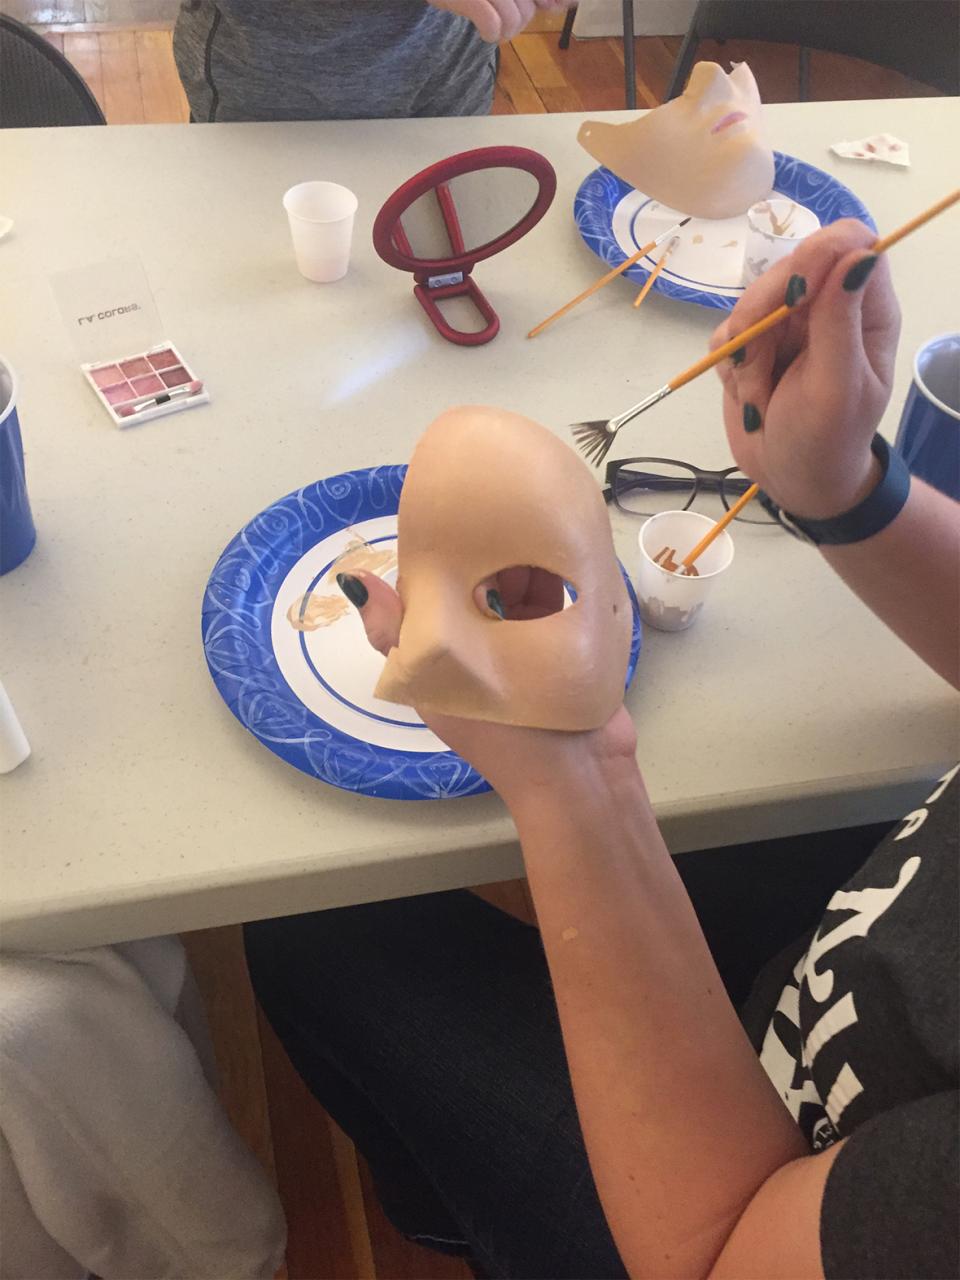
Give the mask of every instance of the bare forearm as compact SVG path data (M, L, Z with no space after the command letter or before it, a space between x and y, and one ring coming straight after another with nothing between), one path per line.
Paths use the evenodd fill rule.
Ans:
M661 839L640 775L631 761L592 767L557 792L555 805L542 794L516 816L559 1009L578 1108L600 1196L626 1265L634 1276L706 1276L747 1204L772 1172L806 1152L803 1140L765 1075L728 1000L688 898Z
M848 546L823 548L824 557L864 603L930 666L956 687L960 684L960 504L914 478L908 500L898 517L875 537Z

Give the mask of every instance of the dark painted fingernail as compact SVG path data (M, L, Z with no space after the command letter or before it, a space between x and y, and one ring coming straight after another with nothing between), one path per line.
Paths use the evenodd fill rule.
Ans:
M745 347L740 347L733 352L730 357L731 363L735 366L741 365L744 361L746 357Z
M756 406L748 402L743 406L743 421L744 429L749 433L754 432L760 428L762 424L762 420L760 412Z
M496 589L489 589L486 594L486 598L488 606L500 619L505 619L505 615L503 603L499 593Z
M367 603L369 596L367 589L360 579L350 574L341 573L336 576L337 583L343 593L352 604L359 609Z
M789 308L794 306L806 295L807 284L805 278L799 274L795 274L790 277L786 291L785 298L785 303Z
M854 264L847 273L842 283L843 289L849 292L853 292L862 287L868 278L878 260L878 255L872 254L864 257Z

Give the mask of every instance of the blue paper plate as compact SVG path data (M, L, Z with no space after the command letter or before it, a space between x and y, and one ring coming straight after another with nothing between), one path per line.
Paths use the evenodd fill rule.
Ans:
M367 795L396 799L436 799L478 794L491 789L482 777L431 733L412 710L376 700L371 696L383 659L368 646L357 611L347 606L331 574L348 567L341 559L354 543L370 567L392 582L395 575L396 514L406 466L386 466L340 474L289 494L252 519L225 548L210 577L202 605L202 636L206 659L216 687L237 719L272 752L302 771L338 787ZM633 678L641 643L639 609L633 588L624 573L633 614L633 629L627 683Z
M692 219L684 229L682 239L652 287L670 298L729 311L743 291L741 281L746 215L735 218L720 220ZM609 266L616 266L684 216L629 186L602 165L587 176L576 194L574 209L575 223L585 243ZM813 211L823 226L844 217L858 218L876 232L876 225L862 202L840 180L798 159L774 152L775 164L774 191ZM658 249L629 268L624 275L642 284L662 250Z

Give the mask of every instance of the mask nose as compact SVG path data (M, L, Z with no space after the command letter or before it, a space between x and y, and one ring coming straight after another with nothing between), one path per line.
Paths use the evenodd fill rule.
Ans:
M729 102L733 95L727 75L719 65L702 62L696 65L692 74L688 90L700 106L708 109L717 107Z
M503 694L492 647L494 628L506 625L498 619L484 616L478 611L468 590L457 584L424 581L407 598L398 647L389 653L383 679L394 687L400 683L408 700L428 707L433 700L452 694L481 710L499 701Z

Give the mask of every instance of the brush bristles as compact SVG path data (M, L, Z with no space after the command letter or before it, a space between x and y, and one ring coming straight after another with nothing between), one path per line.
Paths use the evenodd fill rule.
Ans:
M616 434L606 429L606 424L593 425L589 424L580 424L572 428L572 433L577 443L577 447L592 465L598 466L603 462L612 446Z
M571 431L575 439L583 445L594 440L599 430L602 432L602 428L598 429L595 425L579 424L572 427Z

